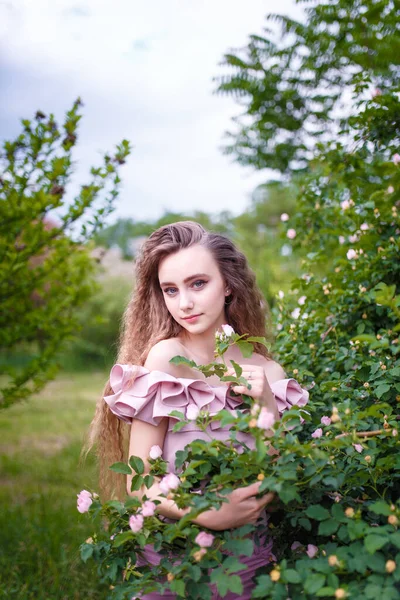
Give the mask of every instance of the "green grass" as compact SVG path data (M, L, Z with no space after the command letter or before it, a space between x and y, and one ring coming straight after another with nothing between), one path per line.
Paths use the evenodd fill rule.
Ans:
M106 596L106 588L99 583L94 566L80 562L79 545L94 532L88 515L81 515L76 508L76 494L83 488L97 490L94 458L89 458L83 465L78 462L84 436L93 415L96 401L100 394L106 377L104 373L76 374L62 374L41 393L28 401L0 413L0 599L14 600L103 600Z

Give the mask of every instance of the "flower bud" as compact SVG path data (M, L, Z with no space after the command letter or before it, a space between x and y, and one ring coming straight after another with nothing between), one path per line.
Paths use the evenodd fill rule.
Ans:
M392 525L397 526L399 522L399 521L396 515L389 515L388 519L388 523Z
M330 566L338 566L339 564L339 563L338 559L336 555L330 555L328 558L328 562Z
M277 582L280 578L280 573L277 569L273 569L270 573L270 577L273 582Z
M389 560L386 562L385 569L387 573L393 573L396 569L396 565L395 561L391 560Z
M345 513L346 517L351 518L353 518L355 513L354 514L354 509L352 507L348 507L345 511Z

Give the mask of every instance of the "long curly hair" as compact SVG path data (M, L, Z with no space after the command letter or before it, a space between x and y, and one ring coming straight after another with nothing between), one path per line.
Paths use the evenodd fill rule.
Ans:
M175 337L182 331L182 327L173 319L166 307L158 279L158 268L161 260L167 256L194 245L201 245L210 251L218 266L225 283L231 292L226 301L225 309L227 321L237 333L267 337L266 324L267 304L256 284L255 276L249 267L245 255L238 250L230 239L222 235L206 231L200 224L190 221L183 221L164 226L154 231L142 246L136 265L136 287L124 313L117 359L117 363L143 365L151 348L159 341ZM109 380L97 405L96 412L90 428L86 449L87 453L96 443L100 475L100 491L106 497L121 497L125 494L123 478L108 469L112 463L127 460L128 425L113 414L103 397L112 393ZM255 344L255 351L267 358L272 358L263 344Z

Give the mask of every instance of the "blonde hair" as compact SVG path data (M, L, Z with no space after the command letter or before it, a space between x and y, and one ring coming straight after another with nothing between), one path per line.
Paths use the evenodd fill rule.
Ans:
M194 245L201 245L209 249L218 265L221 274L231 293L226 302L226 311L227 321L239 335L247 333L253 336L266 336L266 317L267 305L256 284L254 273L250 270L246 258L235 246L230 239L222 235L206 231L200 224L190 221L183 221L164 226L155 231L143 245L136 266L136 287L124 314L117 363L143 365L151 348L159 341L175 337L182 331L182 327L173 319L166 307L158 279L158 268L161 260L167 256ZM100 490L108 499L113 496L122 497L126 487L123 478L109 470L109 466L115 462L127 460L128 425L120 420L112 413L103 397L113 392L108 381L98 403L88 436L87 451L96 443L100 474ZM255 344L255 351L265 357L271 358L263 344Z

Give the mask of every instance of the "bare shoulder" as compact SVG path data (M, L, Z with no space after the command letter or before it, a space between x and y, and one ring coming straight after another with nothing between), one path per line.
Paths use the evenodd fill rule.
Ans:
M275 361L271 359L267 359L264 357L260 357L261 359L262 365L265 371L268 381L270 384L282 379L286 379L286 374L284 370L280 364Z
M180 365L175 365L169 361L176 355L183 355L184 349L180 341L176 338L172 338L168 339L162 340L153 346L149 352L146 360L144 366L151 371L156 370L164 372L177 377L182 376L182 369Z

